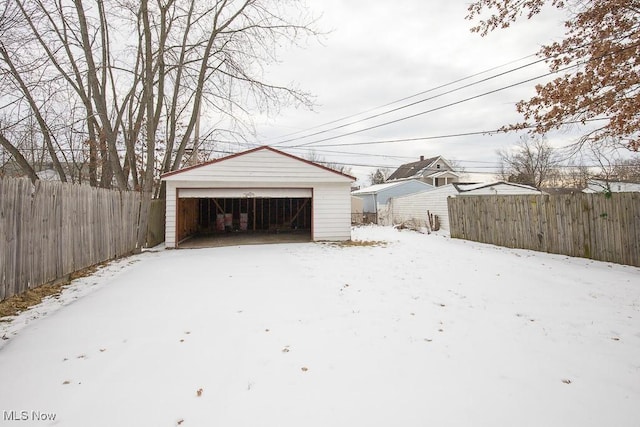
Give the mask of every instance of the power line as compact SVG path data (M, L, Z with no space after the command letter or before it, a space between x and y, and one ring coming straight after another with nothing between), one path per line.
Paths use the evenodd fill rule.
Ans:
M489 95L527 83L556 74L564 72L571 69L579 67L589 62L603 58L638 46L640 43L637 43L618 50L606 53L597 57L591 58L589 60L583 61L540 75L489 91L453 102L421 112L358 130L301 144L288 146L283 148L297 148L311 145L352 135L396 123L440 110ZM330 129L326 131L335 130L336 129Z
M439 135L426 136L409 138L393 139L374 141L369 141L350 143L343 143L323 144L315 145L308 149L314 149L317 147L342 147L351 146L372 145L394 143L423 141L430 140L445 139L468 136L487 135L502 133L507 132L503 129L494 129L492 130L476 131L460 133ZM587 122L610 120L609 116L608 117L600 118L562 122L561 125L576 124ZM535 128L537 126L532 125L523 127L522 130L531 129ZM303 145L291 147L286 148L297 148L307 146L303 144Z
M294 138L278 142L271 145L278 146L285 143L307 138L327 133L332 131L341 129L373 119L393 113L410 107L448 95L468 88L506 75L523 69L539 63L546 59L541 59L507 71L470 83L429 97L389 110L373 115L364 118L327 129L303 136L299 138Z
M286 138L295 135L306 132L343 121L405 101L428 93L436 91L490 72L531 57L537 54L530 54L519 59L508 62L473 74L417 93L358 113L353 114L302 130L283 135L279 137L274 137L269 139ZM313 136L364 121L400 110L447 94L453 92L463 89L470 86L484 82L538 63L547 60L542 59L484 79L452 90L447 92L406 105L375 115L361 119L357 121L297 138L276 142L268 145L278 146L284 143Z

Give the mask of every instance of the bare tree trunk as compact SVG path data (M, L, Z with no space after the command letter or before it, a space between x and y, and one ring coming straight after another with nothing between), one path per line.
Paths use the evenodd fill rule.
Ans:
M214 16L213 25L203 54L194 95L194 103L189 123L185 132L180 142L173 165L172 169L177 169L181 162L188 142L190 140L200 109L205 81L208 75L211 71L209 68L209 61L216 39L220 32L229 27L237 17L241 15L244 11L254 0L245 0L235 13L222 23L220 21L221 15L227 5L227 0L222 0Z
M61 181L66 182L67 180L66 175L60 163L51 139L51 134L44 118L38 106L29 89L22 78L5 48L4 44L0 41L0 54L8 66L13 77L20 87L22 92L22 93L28 102L35 116L53 163L54 168L58 174Z
M154 83L152 36L149 19L148 0L142 0L140 6L140 16L143 24L144 32L144 76L143 83L144 87L142 104L146 111L147 122L146 123L146 162L142 194L142 198L138 230L138 248L142 248L146 242L153 184L154 174L155 137L157 125L154 113L154 99L153 95Z
M35 183L39 178L34 170L26 159L14 145L6 138L0 132L0 143L13 157L25 174L27 174L31 181Z
M102 88L103 86L98 78L98 71L94 60L89 37L88 26L82 2L82 0L75 0L74 3L78 17L78 21L82 42L82 46L88 69L88 78L92 96L96 106L96 111L100 119L101 127L108 152L111 169L115 176L118 188L122 190L127 189L128 187L119 158L117 150L117 134L112 127L109 116L105 94Z

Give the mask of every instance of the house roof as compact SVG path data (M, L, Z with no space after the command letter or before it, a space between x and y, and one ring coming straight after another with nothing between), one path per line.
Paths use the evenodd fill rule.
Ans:
M255 148L213 160L166 173L161 175L161 179L165 179L165 178L180 174L184 172L204 167L242 156L262 150L267 150L277 154L291 158L308 164L321 169L328 171L355 181L355 177L351 176L335 170L319 164L281 151L268 146L262 146Z
M516 187L524 189L538 191L536 188L531 186L503 181L497 181L490 183L468 184L463 184L453 183L452 185L461 193L472 191L484 188L492 187L498 185L504 185Z
M442 171L433 173L426 176L424 177L427 178L438 178L446 176L453 176L457 177L461 176L457 173L452 171L445 170L447 171Z
M411 182L420 184L426 187L431 188L432 186L419 180L415 179L404 179L391 182L373 185L359 190L354 191L350 194L355 195L361 195L378 193L385 190Z
M441 157L439 156L434 157L402 165L388 177L388 180L395 180L412 177L422 170L428 167Z

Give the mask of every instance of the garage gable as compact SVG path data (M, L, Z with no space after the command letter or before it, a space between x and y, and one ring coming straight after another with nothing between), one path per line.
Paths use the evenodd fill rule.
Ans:
M350 187L355 178L301 158L265 146L165 174L161 177L166 183L166 214L165 237L167 247L177 247L183 242L204 237L222 238L229 236L257 234L286 236L303 235L309 240L350 240Z
M260 182L264 183L289 181L304 182L331 182L336 183L340 182L347 183L353 182L355 178L328 168L269 147L265 146L258 148L165 174L161 178L167 181L204 181L227 182Z

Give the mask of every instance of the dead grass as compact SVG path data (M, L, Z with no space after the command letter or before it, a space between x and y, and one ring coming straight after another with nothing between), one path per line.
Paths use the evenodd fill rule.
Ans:
M100 267L108 263L105 262L73 273L66 278L58 280L52 283L42 285L36 288L27 291L19 295L15 295L0 302L0 321L9 321L9 319L3 319L8 316L14 316L42 302L42 300L48 297L58 297L64 288L70 284L75 279L88 276L92 274Z
M388 243L384 241L369 241L351 240L348 241L336 242L329 243L333 246L346 247L385 247Z

